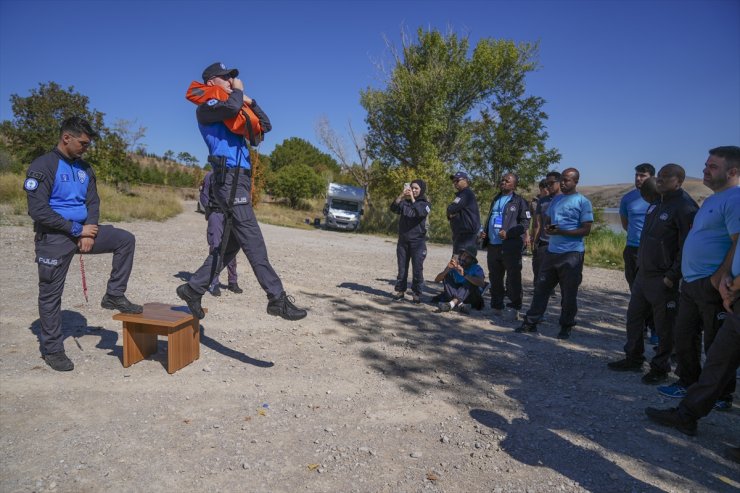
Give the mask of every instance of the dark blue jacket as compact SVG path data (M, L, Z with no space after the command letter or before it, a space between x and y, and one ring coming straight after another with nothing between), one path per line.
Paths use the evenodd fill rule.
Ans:
M28 213L34 221L34 230L38 232L56 231L66 233L76 237L80 236L83 224L98 224L100 200L97 191L95 175L90 165L81 160L72 161L65 157L57 148L35 159L28 168L24 189L27 193Z
M392 212L400 215L398 228L399 234L399 240L416 240L425 238L427 231L427 217L431 210L431 205L424 197L420 197L413 203L409 200L402 200L400 203L392 202L390 208Z
M447 207L447 216L450 222L453 235L464 234L478 233L480 229L480 214L479 209L475 195L471 188L467 187L461 191L457 192L455 200Z

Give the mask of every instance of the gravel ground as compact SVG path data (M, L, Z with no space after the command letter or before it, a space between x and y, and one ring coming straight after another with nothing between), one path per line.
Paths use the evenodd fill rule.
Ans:
M736 491L740 484L738 468L721 455L727 444L740 444L737 407L730 413L713 413L702 421L696 439L649 423L642 412L645 407L676 405L639 381L639 375L607 372L606 362L621 355L628 288L620 271L586 268L581 289L579 323L570 341L556 340L558 306L551 306L539 337L512 332L518 322L504 320L487 310L466 316L455 313L438 314L430 304L415 305L389 299L395 272L395 243L392 239L318 230L308 231L263 225L271 261L297 304L310 310L308 318L294 323L266 315L266 300L242 255L238 267L243 295L226 292L221 298L203 297L209 313L202 322L201 359L170 376L165 370L167 345L161 339L156 356L123 369L121 328L99 304L110 267L110 255L85 258L90 302L84 302L77 259L69 272L62 308L67 352L77 367L72 373L54 373L38 356L37 276L29 227L0 226L2 242L0 301L0 449L0 491L177 491L334 492L549 492ZM167 222L120 224L137 235L136 262L127 295L134 301L180 304L174 290L202 261L206 251L204 218L187 202L186 212ZM431 245L426 263L426 278L433 278L449 257L449 247ZM532 279L529 258L525 258L524 279ZM429 297L439 288L427 282ZM526 281L525 306L532 292Z

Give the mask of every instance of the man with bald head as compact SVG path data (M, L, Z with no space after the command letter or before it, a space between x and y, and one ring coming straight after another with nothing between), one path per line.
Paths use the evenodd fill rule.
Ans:
M561 306L559 339L568 339L576 322L578 288L581 283L585 249L584 238L590 233L593 222L593 211L591 202L584 196L576 191L577 184L579 180L579 171L575 168L568 168L562 172L560 183L561 194L553 199L547 211L545 226L550 238L546 254L539 272L532 301L523 323L515 332L537 332L537 324L542 318L547 308L550 293L559 282L561 288Z
M683 245L693 222L699 205L681 188L685 178L685 169L678 164L667 164L660 169L656 181L656 188L661 198L646 210L637 256L636 275L632 283L630 302L628 306L626 327L627 341L624 347L625 358L608 364L608 368L615 371L641 371L644 360L644 344L643 329L646 319L652 315L659 340L656 352L650 363L650 371L641 378L644 384L658 384L666 380L671 369L670 358L673 348L673 327L678 308L679 282L682 277L681 266Z
M510 301L507 306L519 311L522 307L522 285L521 281L523 236L528 229L531 215L527 201L515 192L518 182L518 177L512 173L507 173L502 178L500 184L500 192L493 199L488 217L481 235L483 248L487 248L487 257L491 287L491 308L499 314L504 307L504 294L507 294ZM506 277L506 289L504 285L504 277Z

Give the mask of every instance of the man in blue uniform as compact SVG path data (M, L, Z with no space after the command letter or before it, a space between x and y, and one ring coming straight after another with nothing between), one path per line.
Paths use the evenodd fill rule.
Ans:
M486 223L486 228L481 234L482 246L487 249L487 257L491 289L491 308L499 313L504 307L504 293L508 295L510 301L507 306L516 310L520 310L522 306L523 291L521 282L523 235L528 229L531 216L527 201L515 192L519 179L512 173L507 173L502 177L500 185L500 193L494 197ZM506 277L506 289L503 283Z
M228 214L232 215L233 226L228 237L223 260L219 258L221 246L213 251L188 282L177 288L177 295L184 300L195 317L202 319L205 315L201 305L201 299L216 274L235 257L240 249L244 251L258 281L268 298L267 313L290 320L299 320L308 315L306 311L295 306L291 297L285 293L280 279L269 262L263 237L253 210L251 200L251 166L249 149L244 137L231 132L223 122L236 116L246 102L258 117L264 131L270 131L271 125L266 115L253 99L245 95L243 82L237 78L239 70L226 68L224 64L217 62L207 67L201 75L205 84L221 87L229 95L227 100L211 99L197 107L196 112L199 129L209 150L209 161L214 163L214 174L212 178L212 194L219 206Z
M95 175L89 164L80 159L97 135L88 122L78 117L72 117L62 122L59 141L55 149L34 160L29 167L24 185L27 194L28 212L34 221L36 261L38 265L39 281L38 305L41 328L39 336L41 353L46 363L56 371L70 371L75 367L64 351L61 312L61 301L66 275L74 254L78 252L88 254L113 253L112 270L101 305L105 309L116 309L126 313L142 313L142 306L131 303L124 295L133 264L135 238L131 233L108 225L98 225L100 200L97 192Z
M711 149L704 168L704 184L715 193L705 200L695 216L693 225L684 243L681 268L684 280L681 286L679 310L674 331L678 381L670 385L657 387L660 394L680 399L686 395L686 389L698 380L701 368L702 331L705 352L709 351L726 314L719 291L720 279L729 272L733 254L740 232L740 146L725 146ZM735 389L735 378L728 382L716 404L717 409L726 410L732 407L732 395Z
M537 204L535 211L532 244L532 257L533 283L536 284L541 264L546 254L550 238L545 227L547 211L551 202L556 196L561 194L560 185L561 173L556 171L551 171L546 174L545 181L548 194L540 199Z
M559 283L561 287L561 307L559 339L568 339L576 322L578 288L581 284L585 249L584 238L590 233L593 220L593 212L591 202L584 196L575 190L579 179L579 171L574 168L568 168L562 172L560 184L561 194L555 197L548 208L545 227L550 236L547 252L542 264L530 307L523 323L516 332L536 332L538 323L545 313L551 291Z
M213 172L209 171L204 178L200 188L200 202L205 206L205 215L207 222L207 242L209 246L209 253L213 253L216 248L220 245L224 229L225 217L224 213L210 194L211 188L211 179ZM228 284L227 289L237 294L241 294L244 291L238 286L237 265L236 256L227 266L228 278ZM216 297L221 296L220 287L219 275L215 275L209 288L209 292Z

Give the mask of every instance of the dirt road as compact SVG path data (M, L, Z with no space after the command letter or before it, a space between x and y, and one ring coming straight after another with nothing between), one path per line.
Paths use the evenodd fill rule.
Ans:
M503 321L486 310L465 316L389 299L395 272L395 241L378 237L262 226L271 260L297 304L310 310L307 319L292 323L265 314L266 302L243 255L237 265L244 294L225 293L221 298L203 297L209 312L203 322L201 359L170 376L165 370L166 343L153 358L123 369L121 328L99 304L110 267L110 254L85 259L91 303L84 303L76 258L68 275L63 304L67 352L77 367L70 373L55 373L39 358L36 272L30 228L2 226L0 305L0 491L127 491L374 492L733 491L740 481L737 467L721 456L726 444L740 444L739 412L714 413L701 422L696 439L648 423L643 407L676 405L639 381L639 374L608 373L605 362L620 356L628 288L620 272L586 268L580 299L579 325L568 342L556 340L558 306L551 306L539 337L513 333L516 322ZM204 218L188 202L185 213L165 223L120 224L137 235L137 255L128 295L136 302L180 303L174 289L202 262L206 251ZM445 265L450 247L430 246L425 272L428 280ZM532 279L527 258L524 279ZM438 288L427 282L428 296Z

